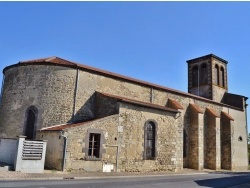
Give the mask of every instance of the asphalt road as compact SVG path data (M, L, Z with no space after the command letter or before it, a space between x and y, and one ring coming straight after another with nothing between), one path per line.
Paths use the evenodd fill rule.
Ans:
M245 184L250 182L250 173L231 173L225 174L217 173L211 173L209 174L175 175L162 175L150 176L138 177L140 176L132 177L111 177L95 178L73 179L66 180L62 179L58 180L33 180L11 181L0 181L0 187L3 188L66 188L184 188L207 187L215 188L230 187Z

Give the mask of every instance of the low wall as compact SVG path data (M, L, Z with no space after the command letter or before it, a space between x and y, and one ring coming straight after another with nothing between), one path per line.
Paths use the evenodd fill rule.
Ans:
M14 163L16 159L17 150L18 146L18 140L16 139L0 139L0 162L2 162L6 163L10 165L14 165Z

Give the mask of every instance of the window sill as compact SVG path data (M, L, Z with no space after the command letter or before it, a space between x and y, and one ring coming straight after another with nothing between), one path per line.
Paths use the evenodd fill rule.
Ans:
M88 161L101 161L101 158L97 158L89 157L85 157L85 160Z
M156 157L152 158L144 158L144 160L156 160Z

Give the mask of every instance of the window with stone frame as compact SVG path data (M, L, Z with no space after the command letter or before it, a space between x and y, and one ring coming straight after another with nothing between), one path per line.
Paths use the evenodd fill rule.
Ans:
M147 121L149 122L146 122L145 127L145 159L150 160L151 160L155 159L156 155L156 149L155 145L156 139L156 127L154 122L151 121Z
M85 154L85 160L90 160L88 161L95 160L101 160L102 158L103 153L105 153L105 149L103 149L103 145L105 142L105 140L104 135L102 130L98 129L88 129L85 138L85 146L83 149L83 150Z
M192 85L193 87L197 87L198 85L198 66L194 66L192 69Z
M95 133L90 133L89 138L88 156L88 158L94 158L92 159L99 158L100 158L100 152L101 138L101 134Z

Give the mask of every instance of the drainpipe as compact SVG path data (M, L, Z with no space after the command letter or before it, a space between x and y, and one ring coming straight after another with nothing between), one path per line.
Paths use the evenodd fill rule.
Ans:
M64 135L64 132L61 131L60 134L64 139L63 150L63 154L62 167L62 171L64 171L66 159L66 155L67 143L67 136Z
M246 124L246 132L247 136L246 134L247 144L247 159L248 157L248 153L249 155L248 149L248 145L249 143L250 144L249 142L248 144L248 127L247 113L247 108L248 104L246 102L247 98L244 98L244 104L245 102L244 106L245 104L245 110ZM249 165L249 159L248 161L248 167Z
M79 74L79 70L77 67L76 76L75 89L74 93L74 97L73 102L74 100L73 105L73 111L71 120L73 123L75 119L76 109L76 101L78 86Z

